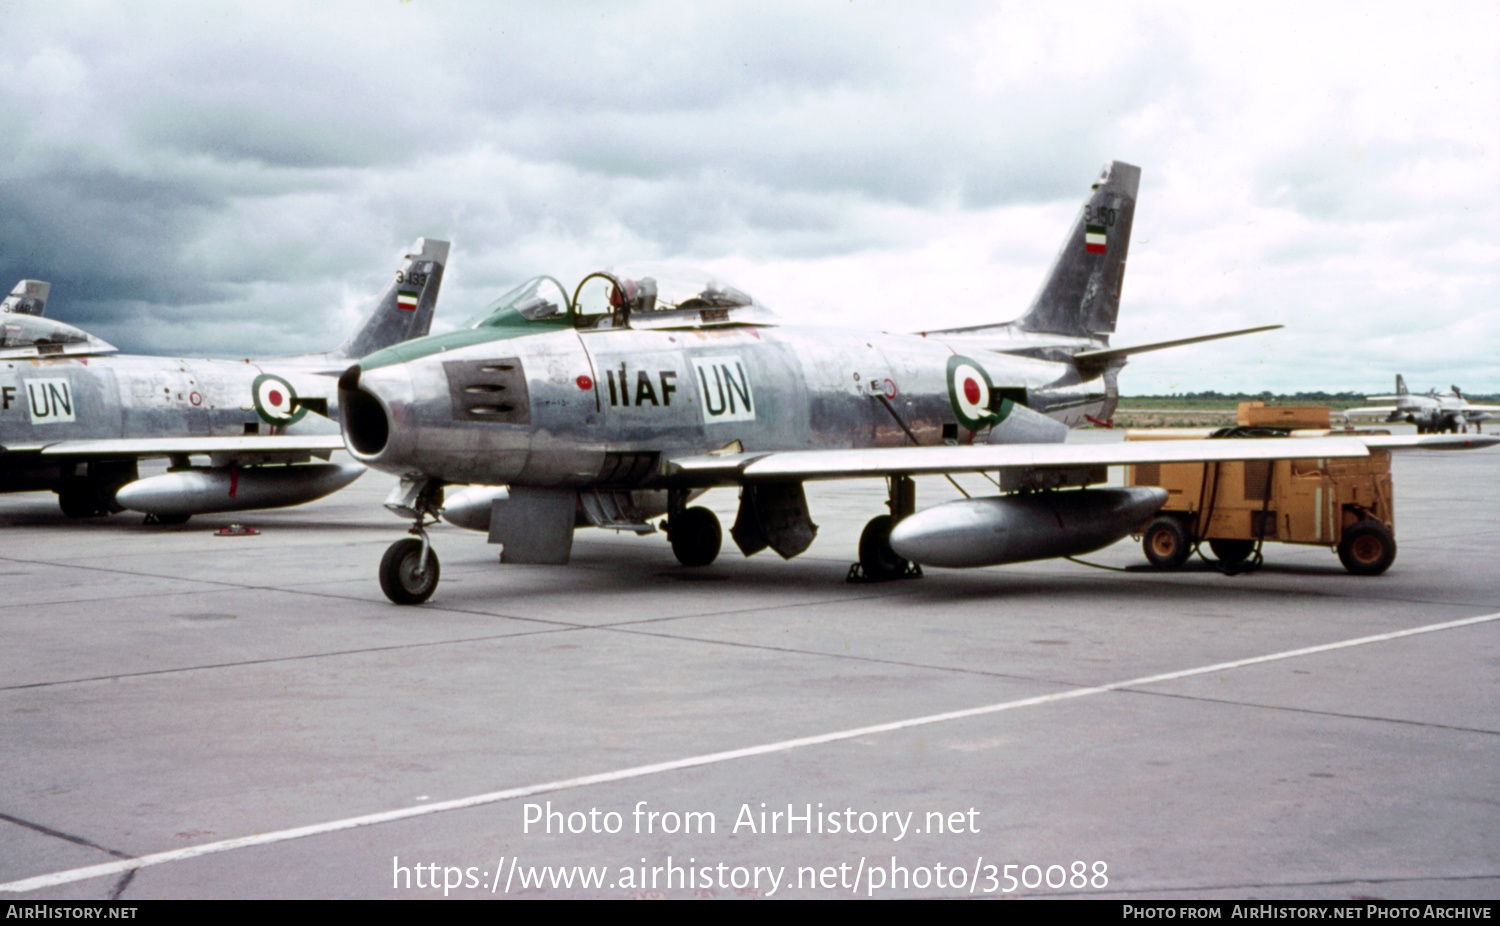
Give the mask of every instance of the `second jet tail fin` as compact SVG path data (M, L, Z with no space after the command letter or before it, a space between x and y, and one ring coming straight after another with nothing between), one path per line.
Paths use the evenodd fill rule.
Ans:
M1014 323L1023 330L1087 337L1107 335L1115 329L1141 168L1116 160L1105 166L1068 234L1042 286L1027 312Z
M45 307L50 291L50 283L36 280L21 280L0 304L0 313L9 314L22 314L41 316L45 314Z
M401 342L426 335L429 331L450 247L450 242L420 237L406 255L402 267L359 328L332 354L338 358L356 359Z
M1405 395L1409 394L1407 386L1402 375L1400 374L1396 374L1396 395Z

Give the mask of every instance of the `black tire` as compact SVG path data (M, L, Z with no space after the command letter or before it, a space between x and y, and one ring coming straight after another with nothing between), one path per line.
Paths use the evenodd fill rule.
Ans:
M910 565L909 561L899 556L890 546L889 537L894 523L890 515L881 515L872 519L863 530L859 544L859 562L865 578L872 580L884 580L898 578L906 573Z
M63 513L70 518L83 518L104 514L92 485L85 479L68 479L58 490L59 505Z
M165 526L180 525L186 523L191 517L191 513L148 513L143 522L144 524Z
M1254 551L1255 545L1254 540L1238 539L1210 539L1208 543L1213 556L1222 564L1226 566L1237 566L1244 562Z
M1381 522L1373 520L1362 520L1345 530L1338 548L1338 555L1346 570L1354 575L1373 576L1383 573L1390 567L1396 556L1396 543L1390 530Z
M672 516L667 529L673 553L683 566L694 567L706 566L715 561L722 547L722 528L714 512L702 507L692 507Z
M426 567L421 576L417 574L422 546L421 540L414 538L405 538L394 543L384 554L380 568L380 582L382 590L393 603L404 605L421 604L433 594L439 581L440 569L436 553L429 548Z
M1162 514L1149 523L1142 536L1143 551L1152 565L1162 569L1176 569L1182 566L1191 554L1192 546L1186 527L1179 518Z

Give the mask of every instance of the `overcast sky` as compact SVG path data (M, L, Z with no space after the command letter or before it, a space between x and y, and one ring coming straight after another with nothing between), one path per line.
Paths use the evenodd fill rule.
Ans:
M1500 4L1189 4L577 3L51 4L0 2L8 55L0 70L0 282L32 277L54 283L48 311L132 352L248 357L328 349L340 342L420 234L454 242L434 329L452 326L520 279L546 272L572 283L593 268L634 260L678 261L716 271L790 320L901 331L1008 320L1026 309L1101 163L1118 158L1144 168L1116 343L1120 346L1274 322L1286 331L1137 357L1122 376L1122 392L1352 390L1388 392L1398 371L1413 385L1500 393Z

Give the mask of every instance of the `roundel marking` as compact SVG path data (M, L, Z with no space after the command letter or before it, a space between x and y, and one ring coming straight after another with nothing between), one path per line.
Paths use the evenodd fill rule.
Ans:
M307 409L296 404L296 391L286 379L273 374L261 374L252 382L252 395L255 409L260 418L268 424L282 426L294 423L306 415Z
M897 387L892 379L887 378L883 380L883 393L887 400L896 398L898 391Z
M969 431L977 431L996 419L990 407L993 387L985 370L978 362L959 354L949 358L947 370L948 388L951 403L960 423Z

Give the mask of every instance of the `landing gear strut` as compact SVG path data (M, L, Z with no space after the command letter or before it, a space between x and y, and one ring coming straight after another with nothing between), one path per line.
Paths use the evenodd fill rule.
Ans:
M894 476L887 479L889 497L887 504L891 514L877 516L868 523L862 533L859 545L859 562L850 567L847 582L879 582L905 578L919 578L922 574L921 567L901 557L890 547L889 536L895 524L915 511L915 484L909 476Z
M379 577L382 590L391 602L404 605L420 604L430 598L437 586L440 574L439 562L424 528L439 521L438 513L443 504L443 485L440 480L405 480L386 504L387 509L413 518L414 522L408 533L413 536L395 542L384 554L380 567Z

